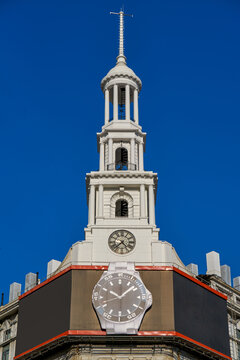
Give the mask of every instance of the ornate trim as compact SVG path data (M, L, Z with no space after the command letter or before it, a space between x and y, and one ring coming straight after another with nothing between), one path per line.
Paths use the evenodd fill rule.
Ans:
M113 194L110 200L110 206L111 218L115 218L115 212L116 204L117 200L122 199L127 201L128 203L128 217L131 218L133 217L133 200L132 196L128 193L123 191L116 192L118 193Z

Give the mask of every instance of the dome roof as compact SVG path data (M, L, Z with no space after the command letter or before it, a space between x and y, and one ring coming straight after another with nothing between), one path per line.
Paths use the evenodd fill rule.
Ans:
M131 79L136 82L139 88L141 91L142 83L139 77L135 74L133 70L128 67L125 62L126 61L118 61L115 67L114 66L102 80L101 83L101 88L103 89L106 83L110 80L114 78L127 78Z

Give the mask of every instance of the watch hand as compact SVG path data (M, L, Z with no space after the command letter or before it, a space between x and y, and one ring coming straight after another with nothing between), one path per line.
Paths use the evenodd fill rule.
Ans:
M135 287L133 286L132 286L121 295L120 296L119 298L122 298L123 297Z
M104 303L117 299L119 299L119 297L115 297L113 298L112 298L108 300L103 301L103 303Z
M113 291L109 291L110 293L110 294L114 295L118 298L121 298L121 296L120 296L114 292Z

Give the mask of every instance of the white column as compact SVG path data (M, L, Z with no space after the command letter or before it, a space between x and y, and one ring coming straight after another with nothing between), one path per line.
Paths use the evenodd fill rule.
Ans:
M233 287L237 289L239 292L240 290L240 276L233 278Z
M113 139L111 138L109 138L108 145L108 150L109 162L109 166L111 166L113 162Z
M104 156L105 158L104 153L104 143L102 142L100 142L100 153L99 157L100 155L99 160L99 169L100 171L104 171Z
M113 119L114 121L118 120L118 85L115 84L113 88L113 112L114 114Z
M229 285L231 286L231 270L230 266L229 266L225 264L226 265L222 265L221 268L221 276L224 281Z
M136 89L134 89L134 122L135 120L136 124L139 124L139 120L138 107L138 90Z
M107 88L105 91L105 125L107 125L109 121L109 91Z
M131 166L130 170L134 170L135 158L135 140L133 137L131 140L131 152L130 161L132 168Z
M125 119L129 121L130 119L130 87L131 86L127 85L125 87Z
M99 185L98 200L98 215L101 219L103 216L103 185L101 184Z
M52 259L52 260L48 262L47 267L47 278L49 278L53 272L55 272L60 265L61 263L61 261L59 261Z
M140 216L141 218L145 218L146 214L145 216L145 186L146 185L142 184L140 186Z
M144 167L143 156L143 143L141 143L143 142L139 143L139 171L144 171Z
M17 299L21 294L21 284L14 282L10 285L9 296L9 302L11 302Z
M220 276L221 276L220 259L219 253L213 251L206 254L207 264L207 274L210 275L214 274Z
M89 198L89 214L88 219L89 217L89 225L93 225L95 221L95 187L94 185L90 185Z
M149 190L148 188L149 192L149 224L151 225L155 225L155 205L154 192L153 185L149 185Z

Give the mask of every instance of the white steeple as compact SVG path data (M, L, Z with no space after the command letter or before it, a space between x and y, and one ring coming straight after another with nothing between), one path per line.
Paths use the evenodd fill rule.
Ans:
M115 14L120 16L119 39L119 51L116 64L102 80L101 86L105 99L105 120L101 132L97 134L99 157L99 171L89 173L86 178L88 191L89 221L85 232L86 240L93 242L93 257L96 262L119 260L119 254L114 253L109 246L109 240L115 231L130 232L136 240L136 245L133 250L122 256L122 260L136 261L150 264L152 260L152 242L158 241L159 229L156 228L155 219L155 202L157 186L157 175L150 171L144 171L144 156L146 135L139 124L138 96L142 86L140 78L126 64L126 59L124 52L123 32L124 26L123 20L126 15L121 11Z
M115 12L110 12L110 14L119 15L119 22L120 20L119 29L119 54L117 58L117 61L120 62L126 62L126 58L124 55L124 16L128 16L133 17L133 15L128 14L124 14L124 13L121 9L121 11L117 13Z
M116 64L101 81L101 86L105 99L105 120L101 132L97 133L97 137L99 157L99 170L90 172L86 176L88 207L88 224L85 230L85 241L74 244L63 263L79 264L105 265L113 261L131 261L138 265L159 265L175 263L180 267L184 267L170 243L159 241L159 230L155 223L155 206L157 187L157 174L151 171L144 171L144 156L146 135L139 124L138 96L142 86L141 80L126 64L123 36L124 25L123 20L126 15L121 11L116 13L120 17L119 40L119 53Z
M119 54L117 57L117 61L116 66L112 68L102 80L101 87L105 95L105 126L113 119L114 121L121 120L134 121L137 125L139 121L138 116L138 95L141 89L142 85L140 78L126 64L126 58L124 54L124 16L131 16L121 11L118 13L109 13L119 15L120 19L119 34ZM110 113L110 102L113 106L111 115ZM131 104L133 104L133 109L131 109Z

